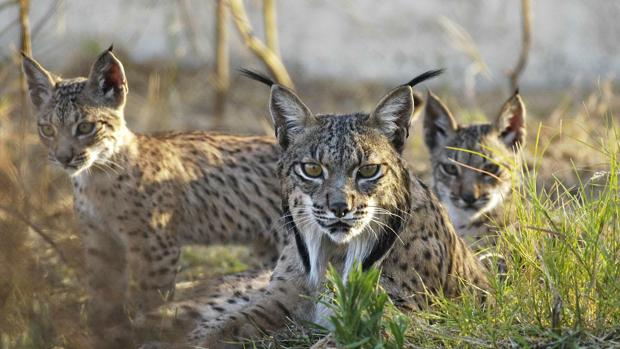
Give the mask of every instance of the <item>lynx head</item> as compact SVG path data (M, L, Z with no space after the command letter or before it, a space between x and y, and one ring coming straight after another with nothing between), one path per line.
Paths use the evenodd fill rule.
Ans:
M433 94L429 93L425 111L424 126L425 142L431 154L432 172L434 188L437 195L448 210L451 218L457 228L461 227L499 206L510 193L512 182L513 167L516 163L514 153L519 151L525 140L525 107L517 91L504 105L495 121L491 124L459 125L444 104Z
M112 54L111 47L100 55L92 67L88 78L62 79L51 74L33 59L25 55L23 59L23 69L27 78L30 95L36 111L40 139L47 148L50 161L66 170L71 175L76 175L94 165L100 164L105 165L115 148L122 135L126 131L123 113L128 88L122 63Z
M408 192L408 174L400 155L403 149L414 107L412 88L407 84L389 92L377 105L371 114L357 113L341 115L312 113L294 92L275 83L271 89L270 110L279 144L283 150L279 166L284 211L287 216L289 228L296 232L297 246L311 279L316 279L321 275L320 256L328 246L348 246L346 259L349 266L355 258L365 266L372 264L388 250L399 231L404 211L409 207Z

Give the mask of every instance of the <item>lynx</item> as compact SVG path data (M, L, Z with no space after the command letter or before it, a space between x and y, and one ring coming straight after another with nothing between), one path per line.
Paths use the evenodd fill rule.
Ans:
M236 243L257 245L275 261L284 241L282 236L270 229L281 214L276 167L279 151L273 138L225 135L201 132L143 135L134 133L126 126L124 111L128 88L123 66L110 49L101 54L93 65L88 78L62 79L49 73L32 58L24 56L23 68L27 78L32 101L36 109L39 135L49 154L49 160L69 173L73 187L75 212L81 229L90 286L91 309L90 319L95 327L114 325L126 318L125 311L154 308L174 293L181 246L191 244Z
M322 293L326 267L331 262L345 278L356 260L366 269L374 265L382 269L381 284L396 304L406 310L425 309L428 305L427 292L456 296L460 294L464 282L482 289L487 287L485 270L466 245L456 234L444 210L427 186L409 172L401 155L407 136L414 105L412 86L438 74L431 71L388 93L370 114L365 113L316 115L290 90L254 73L249 76L271 86L270 108L279 145L283 150L278 167L281 189L284 225L277 228L292 233L291 241L286 244L274 270L245 279L239 278L228 284L218 283L200 303L182 307L182 313L190 315L199 324L191 333L186 343L211 348L226 348L224 341L240 338L252 338L284 326L288 318L325 322L326 312L311 299Z
M424 119L424 130L425 142L430 152L434 192L447 209L449 216L459 235L477 249L493 246L497 235L497 225L502 223L506 215L504 210L511 195L515 173L518 173L519 156L514 155L520 152L526 136L525 122L526 110L518 91L509 98L493 123L466 125L459 125L446 106L433 94L429 92Z

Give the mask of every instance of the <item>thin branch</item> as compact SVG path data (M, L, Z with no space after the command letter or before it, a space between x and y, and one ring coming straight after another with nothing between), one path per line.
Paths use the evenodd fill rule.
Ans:
M228 32L228 10L226 4L226 0L217 0L216 9L216 19L215 23L216 27L216 52L215 77L216 96L215 105L216 126L221 126L222 120L224 115L226 98L229 88L230 83L229 70Z
M264 28L266 43L267 47L275 53L280 58L280 53L278 39L277 27L276 4L276 0L263 0L263 18Z
M256 37L254 34L244 7L243 0L229 0L232 15L237 28L246 46L258 57L262 60L276 80L279 83L290 88L294 88L293 83L284 65L276 53L274 52Z
M54 249L63 263L70 265L62 250L50 236L40 227L34 223L33 223L26 217L20 213L10 208L0 205L0 210L1 210L14 217L25 224L29 227L36 233L48 244Z
M514 69L509 74L510 79L511 91L518 89L518 82L519 78L526 66L532 42L531 25L531 0L521 0L522 24L522 45L519 59Z
M21 69L21 59L18 60L20 75L19 73L20 91L21 117L19 121L19 139L24 140L26 136L29 122L30 108L27 83L25 73ZM20 33L21 51L30 56L32 55L31 44L31 38L29 16L30 4L30 0L19 0L19 11ZM25 142L20 141L18 145L19 162L18 167L20 172L25 169L26 153ZM24 212L29 212L30 205L28 199L23 201L24 207ZM19 175L19 182L25 189L24 175Z
M30 0L19 0L20 6L19 16L20 26L20 34L21 50L30 56L32 54L31 50L31 46L30 25L29 18Z

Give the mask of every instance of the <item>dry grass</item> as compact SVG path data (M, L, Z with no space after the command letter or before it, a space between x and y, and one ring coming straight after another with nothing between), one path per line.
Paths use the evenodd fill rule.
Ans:
M45 348L56 347L79 348L90 347L89 337L84 325L85 292L81 279L83 274L80 241L73 218L71 193L67 176L47 164L45 152L39 144L33 117L21 127L16 64L0 67L0 266L0 348ZM569 187L579 184L579 176L588 177L593 170L605 167L605 159L597 150L589 148L583 144L598 144L610 120L604 117L620 107L620 99L613 94L611 84L605 83L593 87L593 92L567 91L524 94L529 110L530 137L536 136L537 123L541 122L541 138L547 150L539 172L539 181L542 186L555 176ZM165 129L210 129L211 123L213 89L206 69L183 71L174 64L161 62L141 66L126 64L131 90L126 114L131 127L139 132ZM372 83L350 86L328 81L311 81L298 78L298 90L315 112L366 110L386 91L387 87ZM234 78L222 129L238 133L270 133L266 104L268 91L260 92L254 84ZM184 251L183 279L201 278L244 269L253 263L249 253L244 249L217 248ZM406 156L419 174L426 178L428 172L427 155L422 142L420 121L416 123ZM447 100L461 121L480 120L482 113L477 110L464 110L449 95ZM484 110L498 110L502 99L497 92L479 95L479 101ZM87 61L76 56L75 71L67 72L67 76L87 74ZM90 50L83 56L94 57L96 50ZM532 150L534 141L527 146Z

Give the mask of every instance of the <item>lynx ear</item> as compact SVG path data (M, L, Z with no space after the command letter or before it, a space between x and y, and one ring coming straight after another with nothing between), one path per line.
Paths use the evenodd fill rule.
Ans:
M23 57L22 67L25 75L26 75L30 96L33 104L37 110L41 109L42 105L51 99L53 93L54 83L52 76L37 62L33 59L22 53Z
M501 141L509 147L518 147L524 144L526 133L525 124L526 110L523 102L517 90L507 101L502 108L498 117L495 122L495 127L499 133Z
M394 147L398 152L402 152L406 138L408 137L410 123L414 107L414 99L412 93L412 88L408 86L401 86L389 92L378 104L370 116L369 121L370 125L379 129L390 140Z
M451 114L447 107L443 104L439 98L429 91L425 111L424 126L424 136L427 147L432 151L439 147L444 145L447 141L455 132L458 128L458 125L454 118Z
M317 118L295 93L289 89L279 85L275 84L271 86L270 111L276 132L276 136L280 145L284 149L300 135L304 132L304 129L317 123Z
M115 108L120 108L124 105L128 91L128 87L123 67L120 61L112 54L112 47L101 54L93 65L90 72L88 81L89 89L93 96L103 104Z

